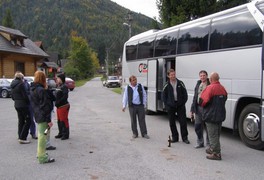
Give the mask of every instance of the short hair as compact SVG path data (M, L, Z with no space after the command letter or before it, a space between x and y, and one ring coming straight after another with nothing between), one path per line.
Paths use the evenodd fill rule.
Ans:
M22 80L24 77L23 73L19 71L16 71L15 76L15 78L20 79Z
M169 69L167 72L167 76L168 75L172 72L176 72L175 71L174 69Z
M131 75L129 78L129 82L133 81L131 80L133 79L137 78L135 77L137 76Z
M44 72L42 71L36 71L34 75L34 83L38 83L42 85L43 85L44 89L46 86L46 76Z
M206 74L207 77L208 75L207 71L203 70L202 69L199 73L199 75L203 73Z

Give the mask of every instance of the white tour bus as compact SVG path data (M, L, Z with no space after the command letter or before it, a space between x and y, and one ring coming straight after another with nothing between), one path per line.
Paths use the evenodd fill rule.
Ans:
M176 70L176 76L185 83L188 94L188 100L186 106L187 117L189 115L190 109L194 93L194 88L199 77L199 70L206 70L209 74L212 72L218 72L220 76L220 81L224 86L228 92L228 99L226 103L226 119L223 123L224 127L238 131L241 138L244 143L251 148L260 149L264 149L264 123L262 123L264 118L263 93L263 68L262 51L263 24L264 0L256 1L214 14L169 28L162 30L151 30L132 37L124 44L124 49L122 57L122 67L123 87L129 83L129 77L134 74L147 91L147 111L153 111L151 112L166 111L162 99L162 93L163 87L167 79L166 74L167 70L171 68Z

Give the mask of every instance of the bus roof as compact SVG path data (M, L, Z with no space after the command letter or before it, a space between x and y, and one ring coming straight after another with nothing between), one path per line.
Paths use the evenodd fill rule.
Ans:
M251 2L241 5L235 7L219 12L206 16L190 21L180 24L174 26L161 30L152 29L139 34L132 37L124 44L126 44L129 42L135 41L143 38L152 37L150 36L154 37L158 34L161 34L170 31L174 30L179 29L182 27L188 26L193 24L197 24L216 17L226 14L234 13L238 11L240 11L244 9L247 9L247 7L250 3L254 5L256 4L260 4L264 3L264 0L252 0Z

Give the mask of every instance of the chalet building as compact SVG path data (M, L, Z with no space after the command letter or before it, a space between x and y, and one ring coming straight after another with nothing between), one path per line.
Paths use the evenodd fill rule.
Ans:
M43 51L40 47L33 42L25 35L18 30L9 28L0 25L0 77L13 78L16 71L20 71L26 76L33 76L35 71L39 69L42 64L46 61L49 55Z
M59 67L56 59L58 59L58 53L48 53L49 58L47 58L43 59L42 63L39 63L38 65L38 69L45 72L46 76L50 78L55 78L57 73L58 73ZM43 43L42 41L36 41L35 44L41 49L45 52L46 52L44 48Z

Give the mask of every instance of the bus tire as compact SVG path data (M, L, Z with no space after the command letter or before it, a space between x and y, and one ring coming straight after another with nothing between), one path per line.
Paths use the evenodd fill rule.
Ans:
M264 148L264 142L261 141L260 132L260 109L259 104L255 103L254 104L250 104L245 107L240 115L239 120L239 134L241 139L245 144L247 146L254 149L258 149L259 150Z

